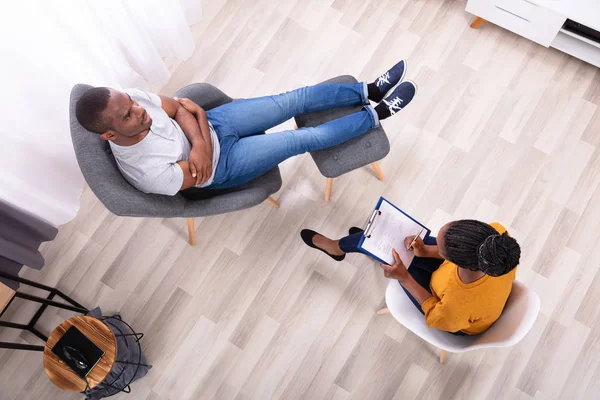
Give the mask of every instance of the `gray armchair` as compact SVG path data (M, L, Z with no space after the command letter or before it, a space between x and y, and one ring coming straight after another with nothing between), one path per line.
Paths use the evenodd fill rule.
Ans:
M78 122L75 116L75 106L78 100L91 86L78 83L72 90L70 100L70 125L72 140L77 160L84 177L93 192L109 211L118 216L169 218L187 218L190 244L195 244L194 225L193 218L230 212L252 207L266 201L278 209L279 203L269 195L278 191L282 184L280 172L277 167L260 177L248 183L232 189L222 190L211 190L192 188L173 196L143 193L128 183L121 174L112 155L109 144L97 135L86 130ZM230 97L212 85L204 83L188 85L176 92L174 96L188 98L207 110L232 101Z

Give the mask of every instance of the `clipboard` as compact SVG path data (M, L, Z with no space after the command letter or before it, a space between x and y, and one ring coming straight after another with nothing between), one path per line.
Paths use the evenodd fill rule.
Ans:
M420 237L424 240L430 236L431 230L386 199L381 196L368 220L358 246L361 251L382 263L390 265L393 263L392 247L396 249L406 267L409 267L414 255L411 251L407 251L404 245L404 241L405 237L418 234L422 227L423 231Z

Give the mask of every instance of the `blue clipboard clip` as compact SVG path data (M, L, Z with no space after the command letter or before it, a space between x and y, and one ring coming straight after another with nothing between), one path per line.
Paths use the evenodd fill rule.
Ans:
M375 220L378 215L381 215L381 211L379 209L375 209L370 217L365 230L363 234L365 238L370 238L371 236L369 233L371 229L373 226Z

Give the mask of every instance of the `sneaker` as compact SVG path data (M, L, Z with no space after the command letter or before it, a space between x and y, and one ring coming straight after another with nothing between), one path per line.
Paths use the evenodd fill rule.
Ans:
M415 83L411 81L406 81L399 84L380 104L375 107L375 109L380 119L384 119L395 114L406 107L412 100L415 96L417 91L417 87Z
M407 64L406 60L401 60L399 62L386 72L378 77L373 83L379 91L379 96L372 96L374 102L378 103L403 80L405 76L407 69Z

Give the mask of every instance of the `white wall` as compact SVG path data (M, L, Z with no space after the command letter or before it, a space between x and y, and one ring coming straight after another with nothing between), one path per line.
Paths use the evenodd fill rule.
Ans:
M182 0L182 5L175 1L149 0L113 0L106 2L87 0L68 1L48 0L22 0L0 7L0 197L56 226L66 223L76 215L84 182L75 159L70 137L68 109L70 90L77 83L116 87L137 87L146 88L150 85L164 85L171 75L161 57L167 56L184 59L191 55L196 46L188 24L200 20L199 1Z

